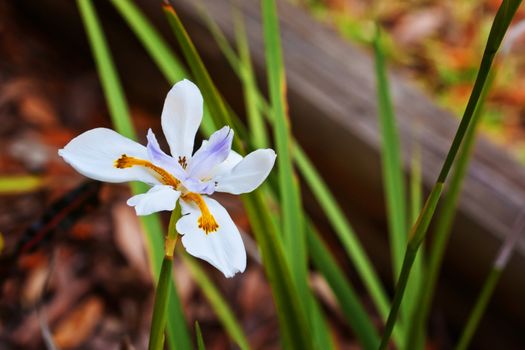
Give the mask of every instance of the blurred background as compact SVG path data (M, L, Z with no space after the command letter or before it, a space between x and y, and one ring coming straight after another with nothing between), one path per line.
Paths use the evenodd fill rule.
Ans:
M89 183L59 158L56 151L82 131L101 126L112 127L90 50L75 1L0 1L0 349L45 349L47 337L52 337L59 349L142 349L146 347L153 301L153 287L141 229L133 210L124 203L130 195L128 186ZM369 43L374 28L372 20L375 16L385 30L386 57L391 66L391 86L399 124L404 162L408 173L415 150L421 154L425 187L434 181L471 90L490 25L500 0L433 1L314 0L310 1L279 1L292 129L336 195L392 293L388 252L384 197L382 190L373 64ZM525 201L525 79L524 40L518 40L501 66L489 96L481 127L483 134L478 143L465 185L430 324L429 349L449 349L462 325L497 250ZM163 101L169 86L109 1L99 0L95 4L111 48L141 142L149 127L161 134L159 119ZM279 330L270 290L240 201L226 195L221 199L244 234L249 257L247 272L227 281L219 272L200 262L234 311L254 349L279 349ZM480 349L521 349L525 343L524 263L525 246L522 242L504 275L473 345ZM175 6L222 94L241 117L245 114L240 86L192 0L176 1ZM177 284L188 323L199 321L209 349L235 349L184 262L175 260ZM310 282L329 318L330 328L341 349L359 348L326 282L313 272ZM374 310L353 269L320 211L315 197L305 188L303 194L307 208L345 272L355 284L372 315ZM248 1L242 5L254 64L262 91L266 91L258 1ZM233 36L230 1L203 1L208 10L231 42ZM178 52L158 2L135 1ZM516 16L518 22L525 17L522 7Z

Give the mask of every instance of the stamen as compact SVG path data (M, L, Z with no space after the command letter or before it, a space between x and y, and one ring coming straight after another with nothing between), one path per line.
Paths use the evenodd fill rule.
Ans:
M219 226L212 214L210 212L202 196L194 192L190 192L183 195L183 198L186 200L193 201L199 208L201 212L201 215L198 220L198 227L202 229L207 235L212 232L216 232L218 230Z
M187 168L187 160L185 156L179 156L178 158L178 162L184 170L185 169Z
M142 166L147 168L151 170L156 174L158 178L163 184L172 186L175 189L177 189L181 182L167 171L155 165L150 162L145 160L127 156L128 155L124 154L114 162L114 166L120 169L129 168L135 166Z

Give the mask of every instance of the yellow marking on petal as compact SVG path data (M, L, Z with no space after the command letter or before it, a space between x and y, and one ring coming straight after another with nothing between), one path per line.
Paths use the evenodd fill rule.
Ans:
M210 212L202 196L196 193L192 192L188 192L181 197L186 200L193 201L199 208L201 212L201 216L198 219L198 227L202 229L207 235L212 232L216 232L218 230L219 226L212 214Z
M147 168L153 171L157 176L157 177L163 184L172 186L176 190L180 184L180 181L167 171L161 168L146 160L136 158L128 156L124 154L114 162L114 166L120 169L129 168L135 166L142 166Z

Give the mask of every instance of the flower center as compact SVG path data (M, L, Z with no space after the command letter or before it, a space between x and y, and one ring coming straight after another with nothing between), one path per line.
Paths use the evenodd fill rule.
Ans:
M187 168L187 160L185 156L179 156L178 158L178 162L184 170L185 169Z
M135 166L143 166L153 171L157 177L163 184L172 186L175 190L181 190L181 182L167 171L162 168L155 165L149 161L128 156L124 153L119 159L115 160L114 165L116 168L123 169ZM202 229L207 234L218 231L219 226L212 214L210 212L203 198L199 193L189 192L183 193L188 190L182 190L182 198L189 201L193 201L199 208L201 215L198 219L198 227ZM186 162L184 157L184 166Z

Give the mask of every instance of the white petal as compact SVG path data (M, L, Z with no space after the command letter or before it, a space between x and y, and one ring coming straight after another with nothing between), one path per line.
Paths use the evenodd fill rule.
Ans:
M212 178L224 175L225 174L230 172L243 158L241 155L236 152L232 150L231 149L228 155L228 156L224 161L213 168L210 175Z
M188 203L183 200L180 201L183 216L177 223L176 227L178 232L183 235L182 242L189 254L207 261L222 272L227 277L232 277L238 272L244 272L246 265L246 252L238 229L226 210L216 201L210 198L203 196L204 200L219 226L217 231L206 234L202 229L198 227L198 219L201 215L200 209L192 203Z
M151 184L158 184L159 182L152 173L145 168L140 166L135 166L122 169L115 167L114 162L124 154L128 156L148 160L147 148L131 140L110 129L104 128L97 128L85 132L72 140L62 149L58 151L59 155L68 163L80 173L86 176L99 181L112 182L142 181Z
M156 165L166 170L176 177L177 179L182 180L186 177L185 172L181 165L180 165L176 159L168 155L161 149L153 131L149 128L147 135L147 149L149 160L153 162Z
M271 149L259 149L249 154L237 164L228 172L217 176L214 180L217 182L216 191L221 192L226 192L234 194L248 193L257 188L266 178L274 165L276 156L275 152Z
M185 157L189 160L192 154L193 150L194 139L202 119L203 107L203 100L200 92L196 85L187 80L182 80L173 86L166 97L162 113L161 120L162 128L171 151L172 156L176 158L181 157Z
M175 190L171 186L165 185L158 185L151 188L148 192L131 197L127 202L127 205L135 207L136 215L149 215L155 212L162 211L172 211L175 207L177 201L181 193Z
M214 167L226 160L230 151L234 133L230 127L224 125L224 127L216 131L212 134L207 142L203 142L200 148L195 153L190 160L186 169L190 177L199 179L210 178L209 176Z

